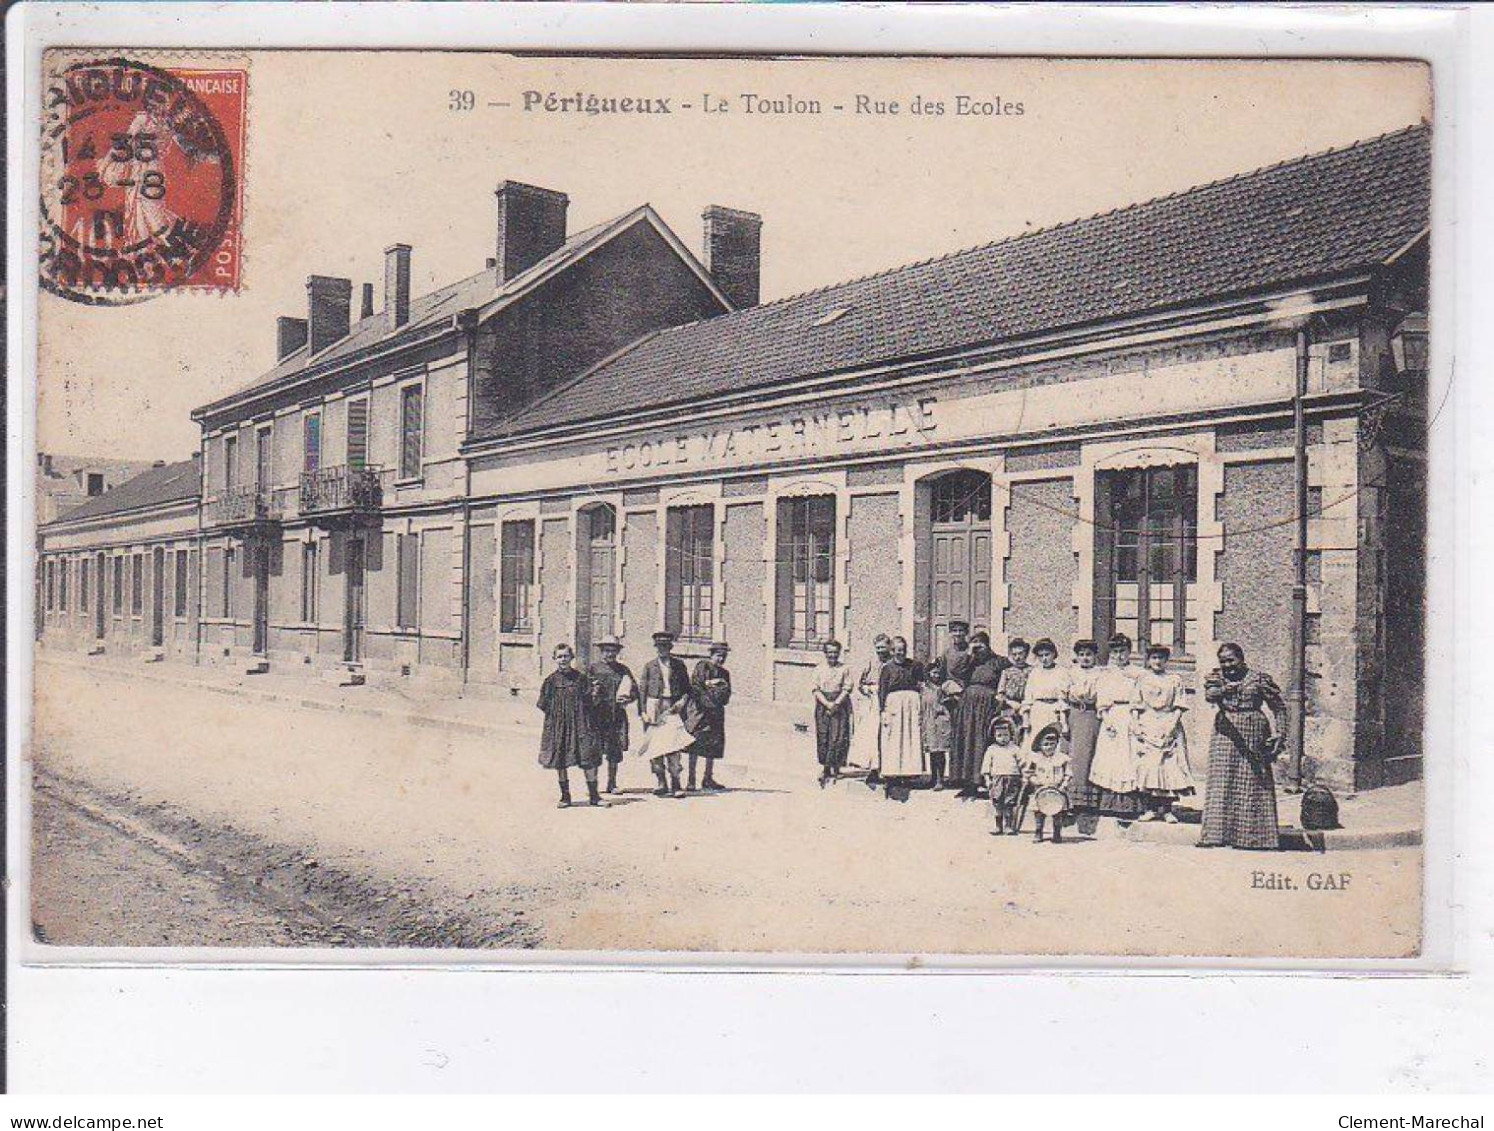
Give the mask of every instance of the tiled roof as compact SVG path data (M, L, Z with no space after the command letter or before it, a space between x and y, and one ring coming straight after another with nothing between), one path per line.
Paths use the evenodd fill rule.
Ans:
M266 373L210 405L203 406L200 412L291 377L310 366L351 356L376 345L403 337L413 337L433 324L447 320L460 311L521 294L538 279L585 253L610 235L622 230L645 212L646 205L572 235L556 250L524 271L499 284L494 270L490 268L411 300L409 321L394 330L382 310L352 324L349 334L311 356L307 344L290 353Z
M653 334L506 422L509 434L593 420L627 410L656 408L899 360L927 357L1289 284L1339 276L1383 262L1429 225L1430 133L1424 124L1099 215Z
M69 523L147 507L164 505L196 498L200 493L200 476L196 459L154 467L62 514L56 521L60 523Z

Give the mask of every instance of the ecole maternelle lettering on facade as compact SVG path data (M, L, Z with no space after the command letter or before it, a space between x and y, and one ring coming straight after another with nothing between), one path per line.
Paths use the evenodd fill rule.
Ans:
M877 631L901 632L924 655L940 647L951 617L990 627L992 637L1105 638L1114 631L1172 646L1184 670L1210 668L1218 642L1239 640L1257 667L1286 676L1294 564L1294 400L1302 374L1308 484L1307 755L1320 779L1364 788L1420 774L1425 503L1425 348L1431 139L1421 126L1116 211L771 303L758 304L759 216L711 206L698 260L649 206L568 236L564 194L508 181L499 186L496 252L482 272L423 297L410 295L410 247L389 248L381 310L365 284L356 321L351 280L311 276L306 317L280 319L276 367L239 391L194 412L203 434L198 458L148 472L42 528L41 595L47 644L244 667L340 672L346 681L435 675L471 689L537 686L552 646L617 633L640 658L660 625L679 633L684 655L728 637L738 698L805 709L819 644L833 635L862 657Z

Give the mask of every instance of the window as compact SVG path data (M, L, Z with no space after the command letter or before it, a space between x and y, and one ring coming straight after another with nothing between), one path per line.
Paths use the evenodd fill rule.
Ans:
M223 479L225 493L232 491L236 484L237 449L238 441L236 435L227 435L224 439L224 474Z
M68 609L68 589L69 571L72 563L66 559L59 562L58 573L58 610L65 613Z
M123 596L124 584L123 580L124 562L123 556L116 555L112 560L112 613L117 616L123 613Z
M347 443L346 462L349 469L354 471L363 470L367 464L369 403L365 397L347 402Z
M1157 643L1184 654L1189 643L1187 589L1197 576L1197 471L1194 465L1133 469L1105 474L1104 478L1109 498L1110 583L1111 601L1110 630L1129 634L1140 648Z
M314 542L306 542L302 548L301 593L301 622L309 625L317 621L317 588L318 544Z
M188 550L178 548L174 556L174 594L173 613L176 618L185 618L188 614Z
M55 607L55 561L49 559L45 564L44 570L45 580L45 606L48 611Z
M714 561L713 532L715 511L711 504L668 509L666 535L666 627L680 637L700 641L709 640L714 630L714 592L713 577Z
M776 640L780 646L815 647L833 636L833 580L835 533L835 498L831 496L780 499L777 509L776 591L777 595Z
M79 612L86 613L90 604L91 586L91 577L90 562L87 558L80 560L78 567L78 582Z
M401 391L401 413L400 478L405 479L419 478L422 470L423 408L423 387L417 383L403 387Z
M273 448L273 431L269 426L256 430L255 492L263 492L273 484L272 458Z
M957 471L942 476L934 482L931 519L934 524L987 523L992 519L992 491L990 474L974 471Z
M532 601L535 561L535 524L531 521L503 523L501 530L500 613L500 627L503 632L532 632Z
M132 560L130 591L130 608L132 616L140 616L143 612L143 594L144 568L143 555L135 553Z
M321 431L322 419L321 412L307 412L303 422L303 472L314 473L319 469L321 453Z
M418 583L419 537L413 534L400 534L397 540L397 593L396 628L403 631L415 631L418 626Z
M87 473L86 489L88 497L95 497L103 494L105 489L104 478L102 473L95 472Z
M237 561L237 549L231 546L224 550L223 559L222 597L221 616L225 619L231 619L234 615L234 578Z

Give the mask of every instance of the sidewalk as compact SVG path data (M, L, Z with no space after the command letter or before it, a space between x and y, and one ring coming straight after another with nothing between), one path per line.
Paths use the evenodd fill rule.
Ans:
M538 741L542 719L527 689L514 696L501 689L415 682L407 686L379 684L343 687L300 673L272 672L254 675L165 661L158 663L66 652L38 651L38 660L82 671L104 670L155 683L196 688L245 700L282 703L310 709L446 729L463 734ZM792 710L761 704L744 704L729 713L730 767L754 780L808 782L816 773L813 738ZM1342 828L1317 834L1323 851L1420 846L1424 811L1422 782L1416 782L1338 797ZM1180 809L1181 823L1145 822L1122 826L1110 819L1101 820L1097 835L1104 839L1175 845L1193 845L1199 833L1199 798L1189 798ZM1284 849L1316 850L1299 827L1300 795L1280 792L1278 806Z

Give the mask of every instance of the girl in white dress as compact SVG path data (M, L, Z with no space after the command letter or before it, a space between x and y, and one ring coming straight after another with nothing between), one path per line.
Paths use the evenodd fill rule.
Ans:
M1050 725L1056 727L1062 739L1068 737L1068 705L1066 695L1069 679L1068 671L1057 667L1057 647L1051 639L1044 638L1033 644L1033 655L1039 663L1028 674L1023 692L1020 709L1024 733L1034 736Z
M1099 811L1125 819L1133 818L1144 809L1138 794L1137 761L1131 730L1137 671L1130 667L1131 640L1123 634L1115 634L1108 642L1108 662L1094 675L1093 685L1099 730L1088 779L1102 791Z
M1147 650L1146 660L1147 670L1139 674L1135 682L1135 700L1132 706L1137 762L1137 784L1150 808L1137 819L1143 821L1160 819L1168 823L1178 823L1172 807L1179 795L1193 792L1194 782L1182 720L1184 712L1182 683L1177 675L1166 670L1171 651L1164 646L1152 645Z

